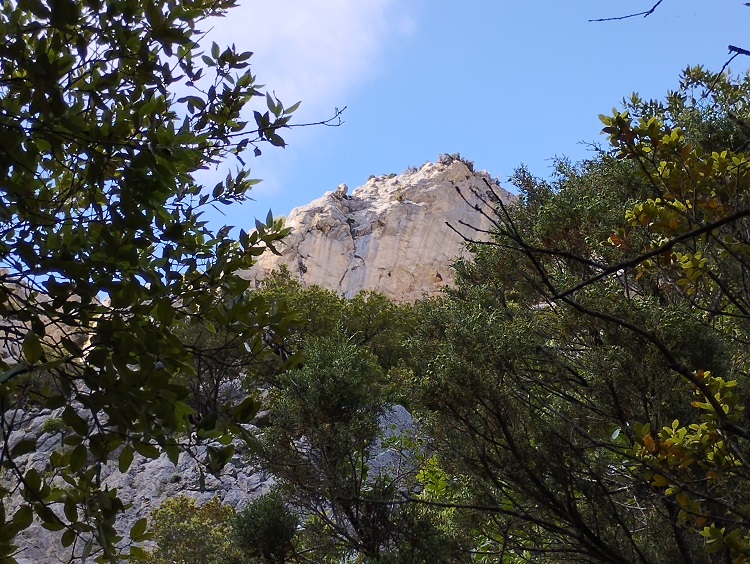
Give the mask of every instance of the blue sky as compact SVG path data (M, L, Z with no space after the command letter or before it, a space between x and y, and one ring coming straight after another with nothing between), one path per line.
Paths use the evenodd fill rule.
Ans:
M728 58L728 44L750 48L750 9L738 0L664 0L652 16L592 24L587 20L648 10L653 0L608 1L596 0L555 1L421 0L240 0L242 4L225 18L214 20L210 39L256 53L251 60L258 81L274 91L287 106L301 99L297 121L317 121L331 116L336 108L347 107L340 127L313 127L285 131L286 150L265 147L261 157L245 159L254 177L264 179L252 194L256 201L223 209L225 216L211 216L214 221L247 228L270 208L278 217L345 182L352 189L365 183L370 175L400 173L408 166L436 160L441 153L459 153L504 182L522 162L537 176L548 176L552 157L586 158L588 142L603 142L598 114L608 112L634 90L647 98L660 98L677 86L681 69L698 63L717 71ZM750 59L737 58L731 69L739 73L750 66ZM224 176L226 171L210 171L206 183Z

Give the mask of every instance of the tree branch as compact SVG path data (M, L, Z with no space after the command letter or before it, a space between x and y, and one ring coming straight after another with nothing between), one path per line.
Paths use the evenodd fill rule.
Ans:
M650 9L645 11L631 14L623 16L603 18L597 19L593 19L587 20L590 22L599 22L614 21L628 19L640 16L647 17L651 15L662 2L664 0L658 0Z
M608 267L598 274L584 281L573 287L555 295L556 299L564 298L587 286L621 270L626 270L638 265L651 258L659 255L671 249L679 243L690 240L707 233L745 217L750 216L750 209L744 209L715 222L704 225L697 229L690 231L672 239L653 250L630 259ZM528 251L536 251L532 247L528 247Z

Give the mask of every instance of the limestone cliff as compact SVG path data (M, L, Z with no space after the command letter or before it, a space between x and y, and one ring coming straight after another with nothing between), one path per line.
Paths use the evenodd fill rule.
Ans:
M266 253L246 275L258 281L283 263L303 283L335 290L348 298L363 290L376 290L395 300L412 301L438 292L452 280L451 264L465 253L464 240L445 223L450 224L471 239L481 238L481 234L463 225L461 221L482 229L490 228L490 222L472 208L478 200L473 191L487 197L489 191L485 180L491 184L495 192L506 205L516 198L500 187L487 172L473 172L470 162L444 155L437 164L428 163L419 169L399 175L375 177L349 194L345 185L304 206L296 208L289 214L285 225L293 230L279 248L281 256ZM473 204L464 202L456 188Z

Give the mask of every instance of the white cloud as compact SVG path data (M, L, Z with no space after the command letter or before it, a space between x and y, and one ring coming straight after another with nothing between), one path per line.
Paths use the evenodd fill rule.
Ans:
M221 47L234 43L239 51L252 51L255 55L250 59L253 74L288 107L299 100L303 102L292 123L315 122L332 117L335 107L342 108L349 104L357 89L374 80L383 69L386 51L400 39L414 32L416 26L409 14L414 8L414 0L240 0L240 5L230 10L225 18L216 18L202 25L202 29L212 28L202 43L208 47L213 40ZM251 176L264 179L250 194L261 202L275 199L274 211L287 211L288 204L276 199L292 189L285 184L289 171L294 168L304 147L309 147L326 128L313 127L286 131L281 134L290 145L285 151L262 145L263 154L258 160L251 157L246 161L252 169ZM209 185L222 179L226 173L226 164L215 170L206 171L198 176Z
M220 44L235 43L239 50L249 50L255 53L251 61L259 82L275 92L287 106L299 100L303 102L300 115L307 119L318 119L328 116L335 106L347 105L346 95L349 91L373 79L381 66L383 54L389 43L413 30L413 23L403 11L404 3L392 0L245 0L242 4L229 12L228 17L211 21L214 29L208 37Z

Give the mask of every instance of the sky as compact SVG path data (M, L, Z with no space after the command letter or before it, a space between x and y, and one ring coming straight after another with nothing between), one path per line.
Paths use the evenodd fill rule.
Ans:
M523 163L536 176L549 177L554 157L566 157L576 161L591 155L590 143L604 143L598 114L607 114L633 91L645 98L661 98L678 86L680 73L686 66L700 64L717 71L728 60L728 44L750 48L750 9L738 0L663 0L651 16L594 23L592 19L621 16L650 9L656 0L578 0L574 1L438 0L242 0L226 17L212 20L208 39L255 53L250 60L256 79L288 107L301 100L295 123L323 121L345 106L340 127L299 127L282 132L287 148L262 147L262 156L245 158L252 177L264 180L250 194L255 201L230 206L208 217L213 222L247 228L271 209L275 216L286 215L294 207L307 203L344 183L352 190L373 175L401 173L408 167L436 161L442 153L459 153L512 189L506 179ZM226 175L226 169L208 171L202 180L211 185ZM739 74L750 67L750 59L741 57L734 60L731 70Z

